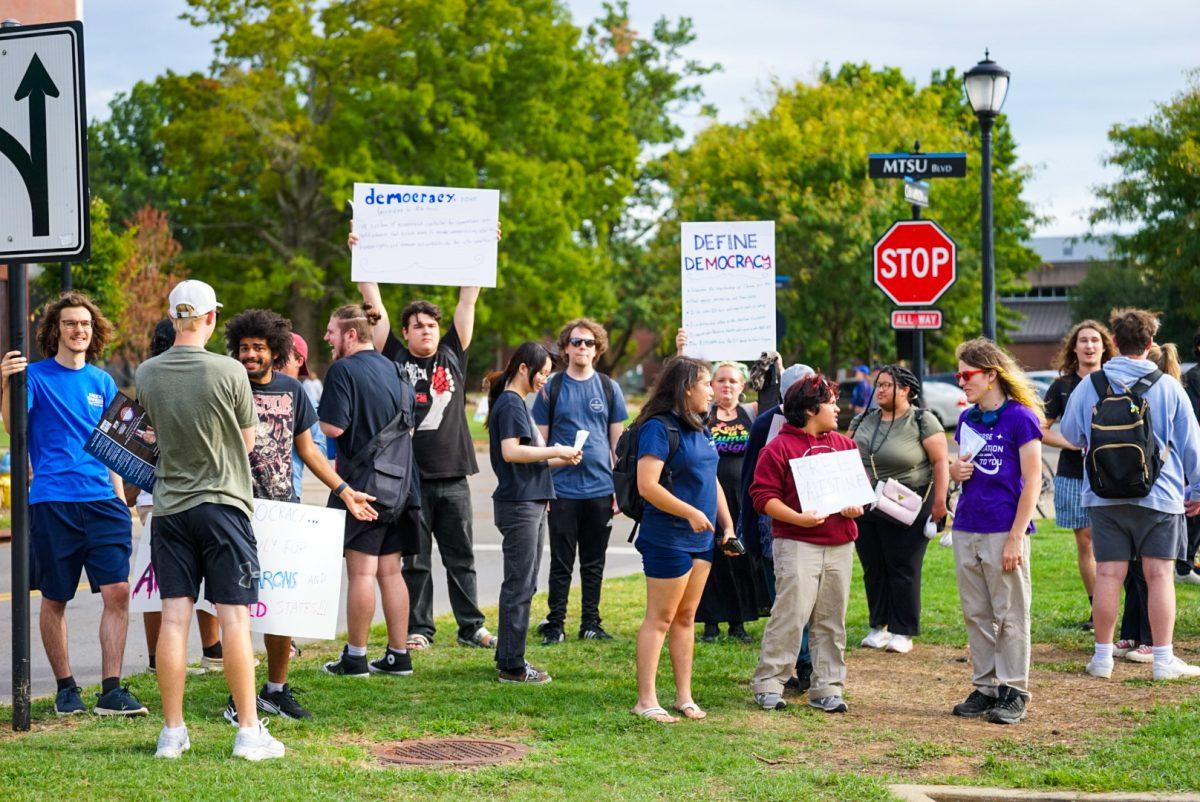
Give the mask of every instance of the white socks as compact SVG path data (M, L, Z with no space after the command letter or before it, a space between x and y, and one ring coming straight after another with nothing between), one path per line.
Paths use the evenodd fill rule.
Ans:
M347 643L347 652L350 656L361 657L365 657L367 654L367 649L366 645L361 646L357 646Z
M276 693L282 691L285 683L275 683L268 681L266 685L268 692L272 693Z
M1165 666L1172 662L1174 657L1172 643L1164 646L1152 646L1153 658L1153 664Z
M1102 644L1098 642L1095 645L1094 658L1097 663L1109 663L1113 662L1113 643Z

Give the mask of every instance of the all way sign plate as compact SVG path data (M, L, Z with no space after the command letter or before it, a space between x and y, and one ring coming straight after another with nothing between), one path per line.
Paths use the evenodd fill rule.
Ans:
M941 310L892 310L891 315L891 325L894 330L936 330L941 328L943 323L943 316Z
M0 29L0 261L70 261L86 259L90 251L83 44L83 26L78 21Z

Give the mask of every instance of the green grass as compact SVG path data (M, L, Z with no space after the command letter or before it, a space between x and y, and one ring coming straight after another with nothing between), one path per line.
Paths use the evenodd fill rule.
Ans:
M489 653L452 646L453 622L441 619L438 644L416 658L417 674L407 679L342 680L319 673L319 663L334 651L309 648L295 665L291 679L317 717L311 724L274 720L271 728L289 747L287 759L251 766L228 758L234 732L219 717L227 691L220 676L189 678L186 703L193 749L175 764L151 759L161 718L117 721L84 717L64 723L55 719L48 698L34 703L35 733L0 736L0 782L9 800L55 797L233 799L408 799L886 799L888 782L904 782L930 761L964 758L984 767L971 784L1104 790L1175 790L1200 787L1200 705L1195 686L1181 686L1166 697L1179 702L1145 711L1114 711L1117 735L1096 735L1080 747L1023 743L1021 727L999 731L983 727L977 740L948 743L936 733L865 729L854 748L876 747L879 758L862 758L871 771L829 770L821 755L837 722L802 705L772 716L753 709L747 684L757 656L757 646L725 642L696 649L695 694L711 714L707 721L666 727L636 719L627 712L634 699L633 641L645 597L640 576L607 581L604 598L605 624L619 639L611 643L569 641L551 648L530 645L529 659L553 673L554 681L546 687L526 688L496 684ZM1069 533L1044 529L1034 540L1034 639L1077 650L1088 641L1073 625L1087 615L1074 566L1074 543ZM531 747L523 762L469 770L415 770L381 767L370 758L369 747L384 740L466 735L514 739ZM962 646L964 637L949 551L933 545L926 560L922 642ZM851 643L866 631L866 613L860 581L856 575L848 624ZM1200 624L1195 595L1181 591L1179 631L1194 634ZM156 714L160 708L153 676L132 676L132 688ZM672 684L665 660L659 682L662 702L671 700ZM850 664L849 701L854 706L854 663ZM1037 699L1037 705L1070 704L1070 700ZM534 601L535 618L544 610L544 598ZM1051 670L1071 671L1067 662L1051 664ZM951 775L937 779L961 783L969 778ZM376 629L372 643L378 648L384 633Z

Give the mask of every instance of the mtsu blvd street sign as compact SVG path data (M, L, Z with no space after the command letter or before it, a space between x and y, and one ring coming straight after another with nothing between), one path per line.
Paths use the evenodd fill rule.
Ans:
M885 153L883 154L869 154L869 178L893 178L898 179L907 177L915 179L934 178L960 178L966 176L966 153Z
M875 244L873 264L874 283L898 306L931 306L956 281L956 244L933 220L897 221Z
M90 245L87 184L86 125L82 24L77 21L0 29L0 261L71 261L88 258Z

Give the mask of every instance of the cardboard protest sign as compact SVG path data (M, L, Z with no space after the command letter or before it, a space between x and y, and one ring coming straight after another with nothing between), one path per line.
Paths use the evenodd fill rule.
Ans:
M498 190L357 183L354 187L354 219L359 241L352 251L351 276L353 280L386 283L496 287L499 194Z
M876 494L869 481L857 449L829 452L788 460L790 465L803 511L826 515L835 514L850 506L865 506L875 502Z
M249 606L251 630L256 632L314 639L333 639L336 635L342 573L341 562L346 512L342 510L283 502L256 499L251 521L258 547L260 574L258 578L259 602ZM130 612L161 611L161 601L150 558L150 529L152 515L148 520L133 565ZM203 588L196 608L213 610L203 598Z
M135 401L118 392L103 413L99 422L84 446L84 451L91 455L123 479L149 492L153 491L158 450L154 433L145 410Z
M762 352L776 350L775 257L774 221L759 222L710 222L682 223L681 231L682 324L689 334L685 355L707 360L756 359Z

